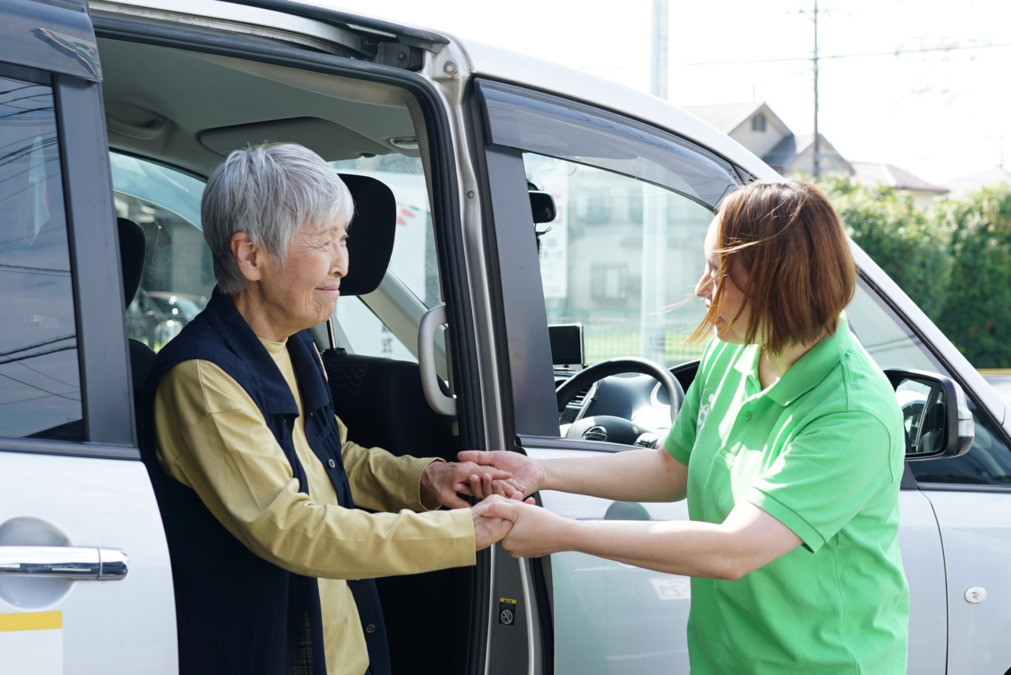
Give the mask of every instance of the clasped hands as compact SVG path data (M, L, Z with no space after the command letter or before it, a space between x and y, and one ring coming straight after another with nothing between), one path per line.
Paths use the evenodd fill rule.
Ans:
M455 509L469 505L459 494L469 495L484 500L470 508L474 518L477 551L499 541L513 557L536 557L560 550L565 529L571 522L534 505L534 500L528 496L546 486L546 473L535 460L519 453L500 451L465 451L458 454L458 463L433 463L422 477L422 484L445 505Z

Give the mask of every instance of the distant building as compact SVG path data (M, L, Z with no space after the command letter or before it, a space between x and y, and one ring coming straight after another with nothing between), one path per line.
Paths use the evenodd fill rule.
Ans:
M966 193L980 188L984 186L996 185L1004 183L1011 184L1011 173L1000 165L975 174L961 178L948 181L947 187L950 191L950 197L955 198L959 198Z
M800 174L810 177L815 175L815 135L797 135L763 102L751 102L683 107L686 111L707 122L728 135L762 159L781 174L787 176ZM931 184L893 165L850 161L843 157L823 135L818 134L818 175L844 174L863 185L881 184L913 193L916 200L924 206L937 197L948 193L948 188Z
M932 184L917 177L904 170L893 165L887 164L860 162L852 162L853 171L851 175L854 181L860 184L869 186L882 185L909 192L924 208L937 198L949 194L949 188Z
M782 140L778 146L764 160L784 175L802 174L808 177L815 176L814 164L815 150L814 135L796 135L792 135ZM853 175L854 170L850 162L845 159L823 135L819 134L818 138L819 176L838 174Z

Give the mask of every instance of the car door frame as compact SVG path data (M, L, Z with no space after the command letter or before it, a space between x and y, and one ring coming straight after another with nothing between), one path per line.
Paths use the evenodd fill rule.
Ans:
M15 619L41 609L55 618L49 645L62 653L63 672L137 672L131 658L148 659L147 673L176 672L174 603L168 553L154 496L136 445L122 286L101 93L101 73L93 30L84 0L69 0L58 4L28 0L12 0L5 17L5 44L0 51L5 67L29 71L52 89L75 314L83 437L81 441L50 438L5 438L0 440L2 539L9 557L42 555L39 546L66 552L67 564L91 551L123 552L125 563L113 580L10 576L0 581L7 590L0 611Z
M192 26L180 27L95 17L95 28L99 35L268 62L272 64L383 83L409 91L417 100L425 126L422 158L425 164L440 273L448 321L452 329L452 371L462 443L469 448L488 448L488 420L496 417L488 412L481 388L482 378L469 376L481 371L473 317L476 312L468 281L473 278L466 249L464 220L478 202L475 184L465 176L473 176L466 145L458 141L467 135L466 120L457 114L462 78L449 78L444 82L434 83L430 71L444 69L443 60L465 60L449 46L419 72L276 43L244 41L242 37ZM466 673L506 673L517 672L493 657L503 643L493 617L498 616L500 594L492 581L507 575L503 570L516 566L494 561L492 551L478 552L473 577ZM340 27L347 15L338 11L275 3L239 0L233 4L286 11ZM527 663L516 651L516 661L506 659L505 663ZM504 635L516 634L506 629Z

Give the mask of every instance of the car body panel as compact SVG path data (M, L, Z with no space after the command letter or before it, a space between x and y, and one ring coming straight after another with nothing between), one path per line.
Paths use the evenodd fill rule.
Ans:
M0 615L19 629L0 633L6 669L12 662L35 664L39 648L51 652L43 662L57 669L16 671L89 675L96 672L169 674L177 672L174 605L171 572L161 521L144 466L139 461L74 457L35 453L0 451L0 556L8 546L43 546L100 548L121 551L128 559L128 572L122 580L69 580L0 575ZM33 628L26 620L41 613L56 613L59 627Z
M1009 603L1008 576L1011 553L1011 511L1006 493L942 490L925 491L936 513L944 552L945 572L947 576L948 655L949 673L1005 672L1011 662L1011 645L1006 638L1011 627L1011 616L1008 611Z
M557 673L599 673L603 674L688 672L688 656L684 630L687 620L691 594L689 577L662 573L579 553L565 552L550 556L555 616L555 667ZM543 492L540 496L543 507L563 516L579 520L626 519L687 520L687 508L685 502L629 504L556 492ZM528 455L537 459L582 457L590 460L599 453L582 450L564 450L527 447Z
M75 580L0 574L0 612L7 627L1 633L5 666L20 672L96 673L176 673L175 610L169 559L157 505L134 439L131 390L112 199L95 41L83 2L39 3L16 1L4 7L19 17L0 30L23 35L28 42L0 40L0 64L14 79L31 78L52 92L52 108L35 110L35 115L51 118L56 131L51 137L61 168L62 201L52 201L53 210L66 204L64 214L50 212L59 230L66 222L70 272L56 271L71 278L75 319L71 347L77 358L66 361L79 367L79 390L59 394L79 401L83 419L71 421L72 435L86 441L34 438L0 439L0 552L6 563L32 563L35 547L52 547L75 563L76 549L120 551L126 558L126 577L112 580ZM32 357L44 356L45 349L4 344L5 363L14 363L28 348ZM51 271L41 270L36 275L42 284ZM61 380L60 373L46 371L46 376ZM28 358L24 367L40 369ZM31 664L20 671L15 664Z
M68 0L62 3L41 3L30 0L7 0L4 7L4 45L0 53L16 54L16 58L10 61L24 66L73 76L92 82L101 80L101 74L95 39L86 11L86 0Z

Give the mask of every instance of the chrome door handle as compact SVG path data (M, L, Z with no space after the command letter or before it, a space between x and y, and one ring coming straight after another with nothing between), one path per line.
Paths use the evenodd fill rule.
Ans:
M0 546L0 576L13 575L36 577L56 577L74 580L118 580L124 578L128 571L128 559L125 553L115 549L87 547L39 546Z

